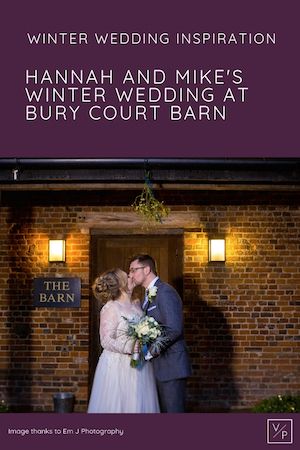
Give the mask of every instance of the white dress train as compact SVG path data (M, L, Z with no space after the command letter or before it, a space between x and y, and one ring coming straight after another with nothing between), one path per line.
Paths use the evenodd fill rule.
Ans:
M130 362L133 345L133 341L126 335L127 323L124 317L130 319L136 316L142 316L142 312L139 306L135 304L127 305L116 300L110 301L102 308L100 316L100 339L103 350L98 362L94 377L93 385L88 407L88 413L155 413L159 412L159 406L153 370L152 366L150 362L146 362L141 369L133 368L130 366Z

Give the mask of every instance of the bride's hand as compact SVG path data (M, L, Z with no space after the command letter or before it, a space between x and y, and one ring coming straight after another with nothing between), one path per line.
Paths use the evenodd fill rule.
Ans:
M139 341L136 341L134 346L133 353L139 353L140 349L140 346Z
M127 287L128 285L128 291L129 295L131 295L133 290L135 286L135 284L132 279L133 278L128 277L128 282Z

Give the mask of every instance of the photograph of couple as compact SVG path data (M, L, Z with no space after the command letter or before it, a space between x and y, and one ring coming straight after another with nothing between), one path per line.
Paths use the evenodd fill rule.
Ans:
M100 341L103 349L97 365L88 407L88 413L185 413L185 394L186 380L191 374L191 366L183 332L182 300L176 290L158 278L155 261L151 256L142 254L131 258L128 274L119 268L106 271L97 277L93 285L93 294L102 306L100 317ZM141 324L145 317L147 318L139 336L145 338L150 325L148 344L142 345L144 341L128 331L133 324ZM145 287L145 299L132 299L132 291L137 286ZM155 327L163 330L153 334L160 337L151 340ZM137 357L141 360L134 364Z

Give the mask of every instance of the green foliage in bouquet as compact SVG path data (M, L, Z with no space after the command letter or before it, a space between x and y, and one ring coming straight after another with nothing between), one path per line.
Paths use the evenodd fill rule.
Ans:
M163 328L154 318L146 315L141 317L134 317L131 319L124 317L122 318L127 322L128 326L125 334L134 341L133 348L133 354L129 365L134 368L141 368L145 360L145 356L150 348L153 350L154 354L159 354L164 347L167 341ZM136 342L138 345L138 351L134 350Z
M273 413L293 413L300 412L300 395L278 395L267 399L265 399L258 403L252 410L253 412L266 413L272 412Z
M134 211L139 214L143 218L146 223L155 222L162 223L163 219L168 216L170 211L168 207L164 205L164 202L158 201L155 197L151 186L149 174L146 174L144 186L141 194L136 197L134 202L132 205Z

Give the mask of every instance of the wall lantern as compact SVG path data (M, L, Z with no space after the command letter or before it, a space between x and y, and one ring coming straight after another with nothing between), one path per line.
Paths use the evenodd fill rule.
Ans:
M48 256L49 262L64 262L66 261L66 257L65 246L66 241L62 239L53 239L55 240L50 239L49 242L49 252Z
M224 262L225 260L225 239L209 239L209 255L208 253L209 262Z

